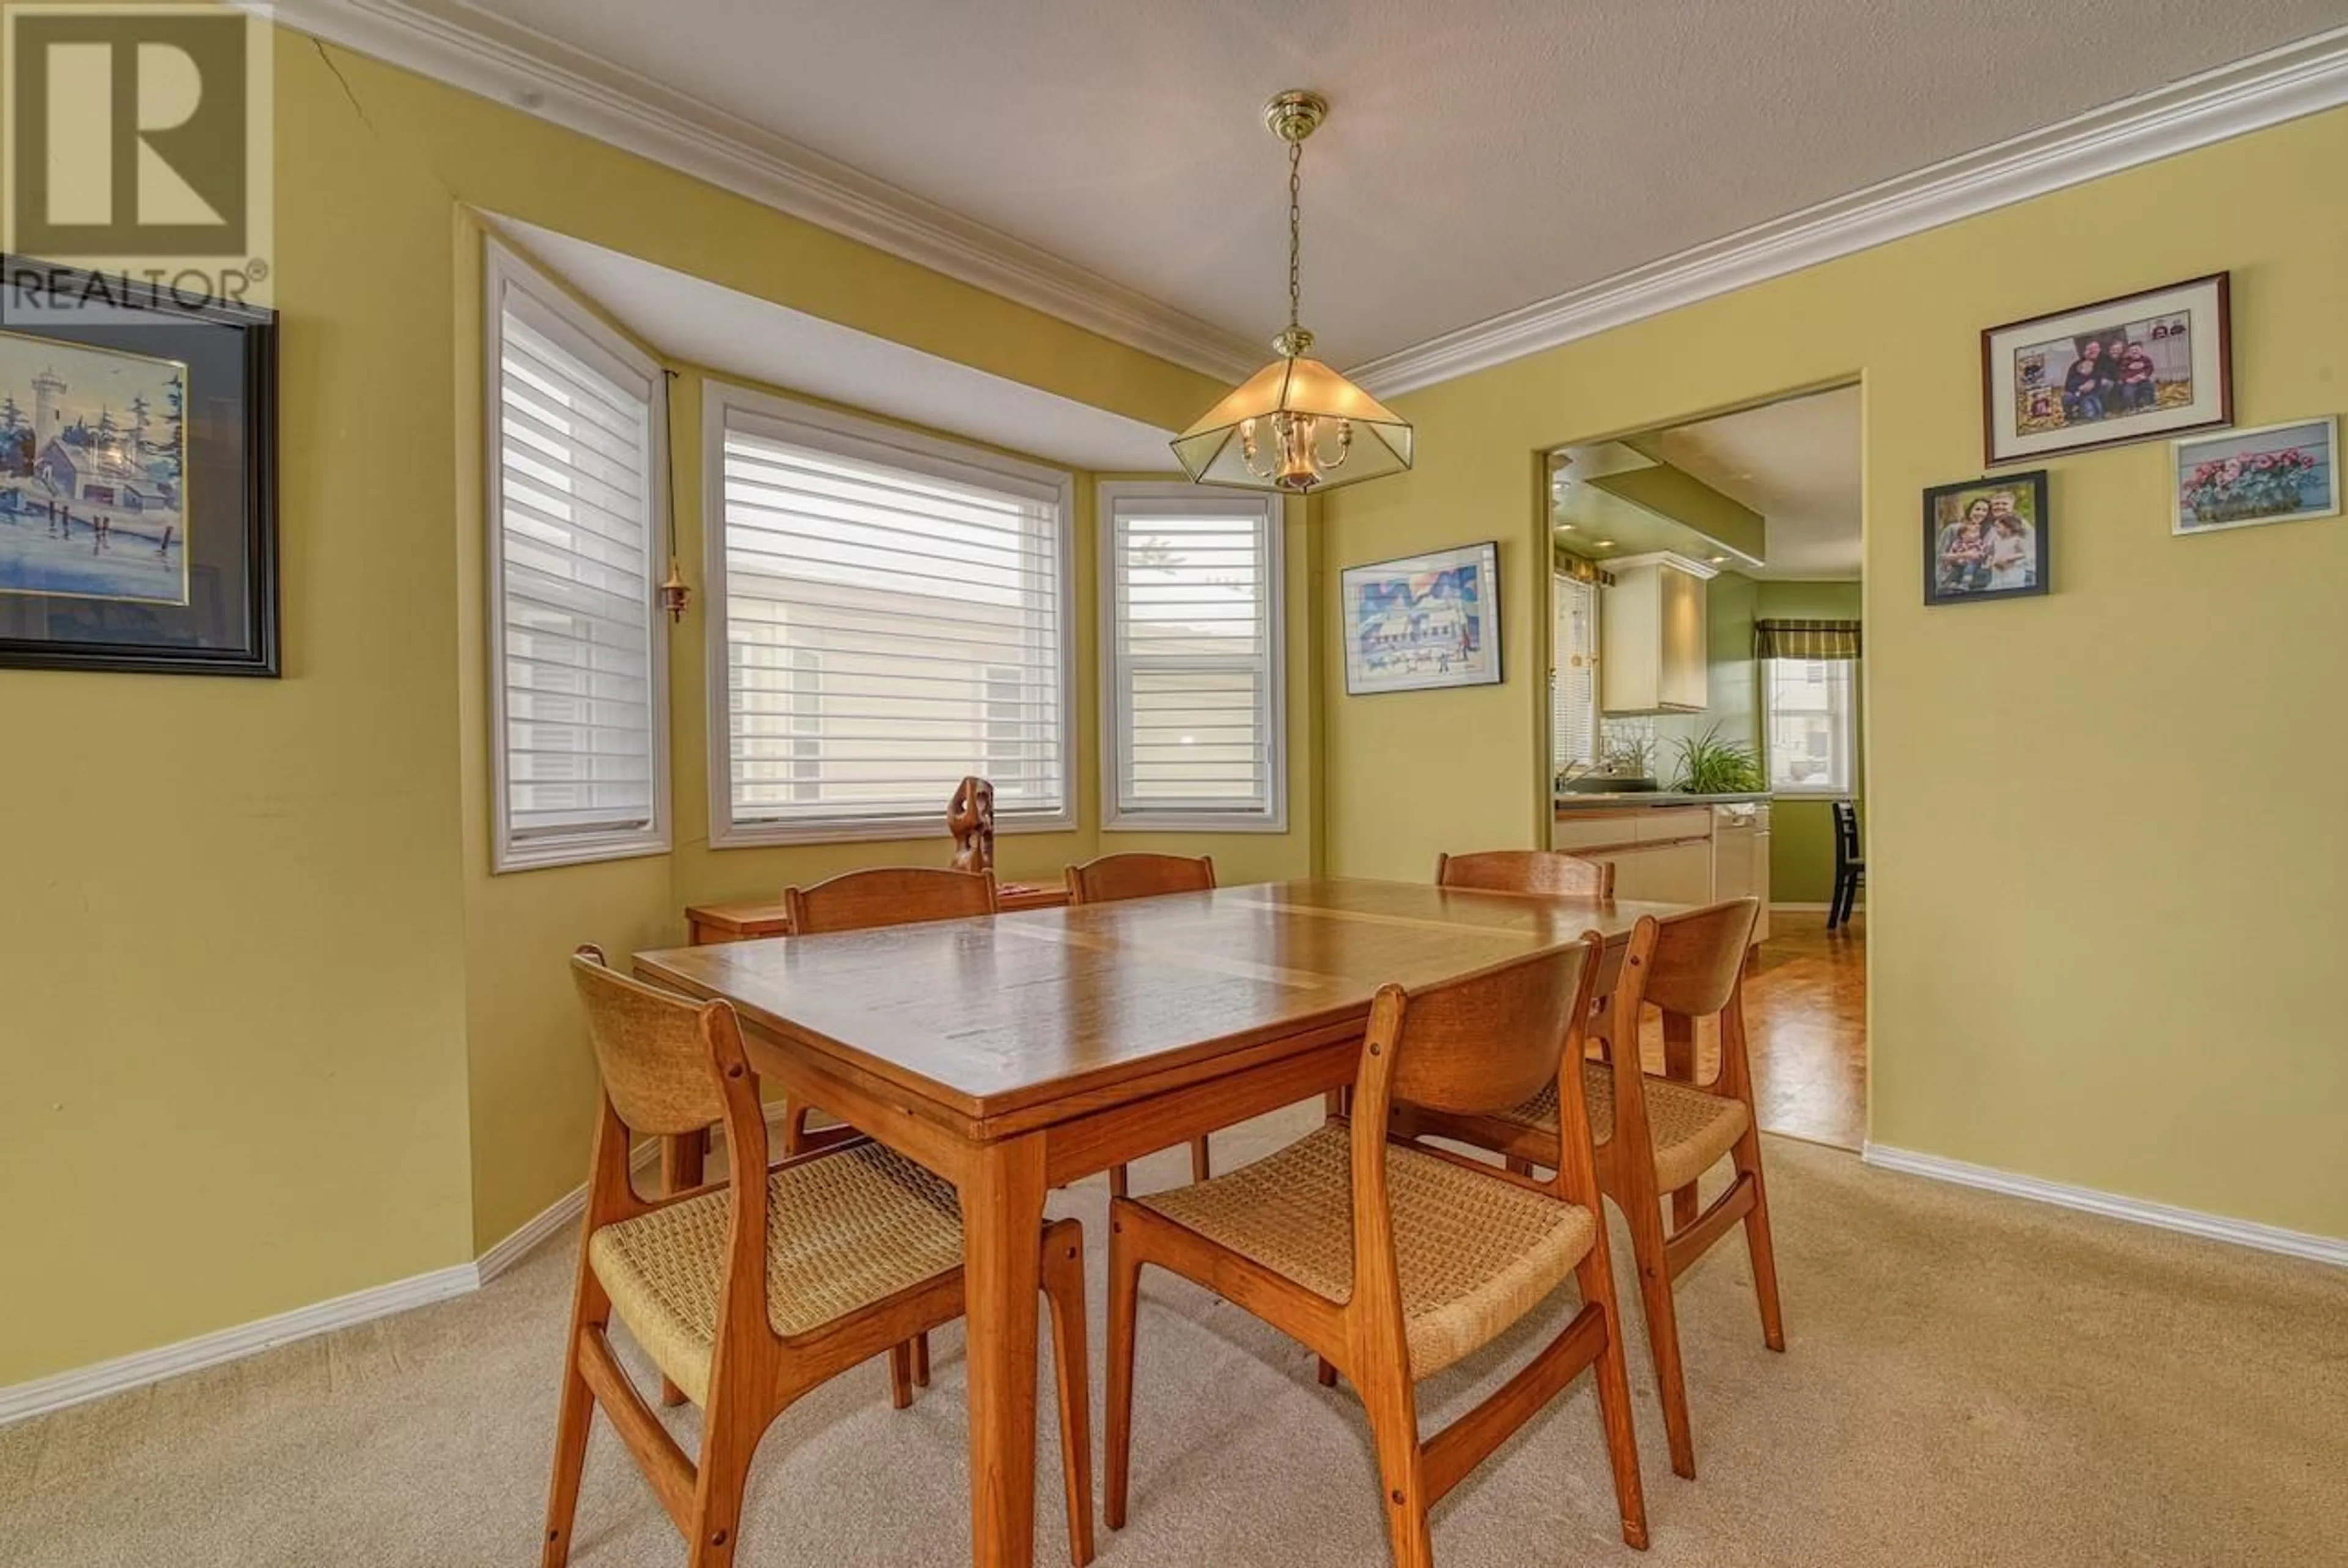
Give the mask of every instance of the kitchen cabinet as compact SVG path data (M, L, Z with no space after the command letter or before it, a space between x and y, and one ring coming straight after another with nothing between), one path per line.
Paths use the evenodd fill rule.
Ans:
M1707 581L1714 573L1707 566L1665 553L1625 559L1612 565L1613 582L1604 592L1600 625L1601 709L1609 714L1702 712L1708 704Z
M1760 903L1754 941L1768 937L1770 805L1765 799L1732 800L1704 805L1680 796L1641 806L1624 803L1560 805L1554 814L1550 846L1615 868L1615 897L1627 900L1699 905L1751 896Z
M1624 900L1699 905L1712 901L1713 863L1712 845L1708 840L1686 840L1667 844L1633 845L1593 857L1612 863L1616 873L1615 897Z

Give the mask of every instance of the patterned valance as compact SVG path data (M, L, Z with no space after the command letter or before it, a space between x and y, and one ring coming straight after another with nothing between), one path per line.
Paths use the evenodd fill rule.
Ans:
M1861 657L1861 623L1854 620L1763 620L1755 624L1755 657L1763 659L1857 660Z

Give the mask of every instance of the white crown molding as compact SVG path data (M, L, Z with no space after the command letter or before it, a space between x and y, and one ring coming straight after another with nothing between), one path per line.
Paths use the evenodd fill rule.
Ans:
M510 106L1121 343L1219 378L1236 379L1259 368L1268 350L1029 243L943 208L596 56L453 0L237 0L238 4L288 27Z
M2107 1194L2101 1191L2020 1175L1948 1158L1884 1146L1869 1142L1862 1148L1862 1162L1870 1166L1997 1193L2258 1250L2297 1257L2336 1267L2348 1267L2348 1241Z
M1346 374L1376 397L1392 397L1960 220L2285 121L2348 104L2348 28L2343 26L1769 221L1352 367Z

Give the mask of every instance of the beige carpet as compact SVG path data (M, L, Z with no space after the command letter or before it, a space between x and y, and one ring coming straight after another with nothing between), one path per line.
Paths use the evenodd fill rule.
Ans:
M1654 1545L1643 1558L1622 1546L1587 1378L1484 1466L1436 1514L1435 1545L1445 1564L1802 1565L1813 1567L2348 1564L2348 1275L1864 1169L1849 1155L1776 1138L1768 1143L1790 1353L1764 1351L1741 1246L1717 1248L1680 1293L1701 1480L1672 1477L1634 1308L1631 1354ZM0 1563L16 1568L534 1564L568 1282L568 1245L551 1245L481 1294L0 1430ZM1101 1538L1103 1568L1202 1564L1354 1568L1385 1560L1365 1431L1350 1396L1321 1390L1294 1346L1201 1292L1153 1274L1144 1288L1132 1525ZM969 1562L960 1336L941 1337L937 1384L907 1413L888 1409L881 1365L851 1372L781 1419L759 1452L744 1563L956 1568ZM682 1563L681 1543L600 1423L577 1533L582 1568ZM1525 1334L1426 1386L1422 1405L1436 1418L1459 1409L1534 1347ZM1065 1563L1057 1472L1046 1419L1037 1562ZM1092 1232L1097 1357L1103 1188L1097 1183L1055 1198ZM1295 1112L1217 1139L1231 1156L1310 1124ZM1179 1154L1145 1163L1138 1181L1179 1179Z

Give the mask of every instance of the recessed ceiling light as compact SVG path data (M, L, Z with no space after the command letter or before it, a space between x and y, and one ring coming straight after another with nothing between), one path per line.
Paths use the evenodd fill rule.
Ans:
M1615 541L1610 538L1601 538L1593 541L1596 546L1602 548L1614 547Z
M1728 559L1725 555L1714 555L1708 558L1711 564L1725 564Z
M1559 531L1570 532L1575 530L1575 525L1569 522L1558 524Z

